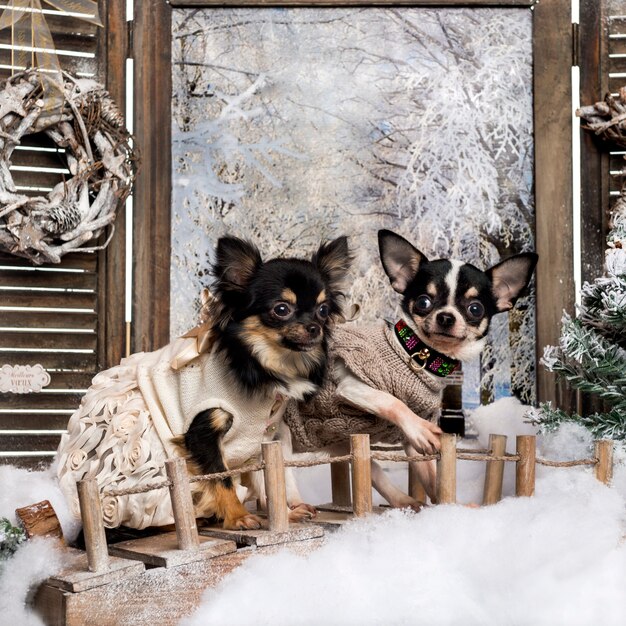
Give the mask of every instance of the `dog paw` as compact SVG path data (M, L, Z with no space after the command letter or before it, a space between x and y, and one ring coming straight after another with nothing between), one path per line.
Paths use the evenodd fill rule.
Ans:
M223 527L228 530L256 530L262 528L262 520L258 517L252 514L247 514L240 517L224 521Z
M290 506L289 517L289 522L298 522L307 521L313 518L317 515L317 511L312 505L301 503L296 505Z

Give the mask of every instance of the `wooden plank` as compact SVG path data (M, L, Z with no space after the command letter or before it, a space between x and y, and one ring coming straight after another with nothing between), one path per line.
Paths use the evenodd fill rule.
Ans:
M19 167L35 167L54 168L67 170L67 162L64 153L59 151L55 152L44 151L32 149L15 149L11 157L11 165Z
M322 537L324 533L323 529L319 526L309 523L290 523L288 530L275 532L264 529L256 530L228 530L217 527L207 527L199 529L199 535L204 536L235 541L238 545L262 547L303 541Z
M0 450L21 451L53 451L57 449L60 441L61 435L42 434L43 435L5 435L0 430Z
M45 16L46 21L53 35L56 33L70 34L68 33L95 33L98 27L96 25L74 16L70 16L54 10L49 5L45 7L46 11ZM0 11L7 7L7 2L3 0L0 4ZM102 6L99 11L102 13Z
M134 206L134 231L136 235L133 264L134 286L132 352L153 350L169 342L171 229L170 222L171 186L171 6L161 0L134 0L134 50L135 72L134 88L135 114L134 126L136 143L142 155L142 171L135 185Z
M72 329L95 329L96 325L96 313L83 313L61 312L52 311L46 312L24 311L6 311L0 310L0 326L8 328L49 328Z
M432 6L445 7L491 7L495 6L508 7L529 7L536 4L536 0L343 0L339 3L332 0L238 0L234 5L243 7L248 6L253 7L292 6L296 7L301 6L313 7L318 6L366 6L407 5L417 7L421 6L426 7ZM169 3L174 7L221 7L229 4L223 0L170 0Z
M571 70L573 49L570 4L569 0L552 0L536 4L534 8L534 34L533 39L534 75L535 194L536 208L536 250L540 256L537 271L537 352L540 357L545 346L558 344L563 309L574 314L574 287L572 243L573 231L572 206L573 201L571 143L572 130L571 111ZM542 401L552 400L558 407L568 410L575 407L575 394L561 387L557 389L554 375L542 367L537 367L538 399Z
M52 33L55 48L61 60L63 59L65 51L86 52L93 52L95 47L95 39L96 35L95 31L91 32L76 32L76 29L71 29L75 32L62 32ZM9 28L0 31L0 44L11 45L11 30ZM30 50L30 38L28 38L26 44Z
M13 349L83 349L96 350L96 334L81 333L77 334L69 333L43 332L32 332L0 332L0 346Z
M0 409L18 409L41 410L73 410L78 407L84 394L71 393L51 394L43 391L38 393L24 394L4 393L0 395Z
M70 626L83 626L87 624L102 626L115 626L137 624L154 624L160 626L174 626L180 623L181 619L193 613L199 605L205 589L215 587L230 573L252 556L261 554L268 555L287 549L299 555L309 554L323 545L322 540L311 540L287 545L266 547L255 550L242 550L206 561L179 566L173 576L171 570L160 568L149 569L137 577L79 593L68 593L45 584L38 588L34 602L37 613L42 616L46 624Z
M15 365L31 365L39 363L47 370L53 369L58 370L73 370L86 371L96 373L97 369L97 363L96 354L92 352L88 353L46 352L28 352L4 351L0 353L3 363Z
M609 184L609 158L601 142L588 131L581 129L581 166L580 170L581 182L581 277L583 281L591 281L602 273L604 262L605 238L608 228ZM605 3L594 0L582 0L580 4L579 49L580 83L580 101L582 105L589 105L602 99L608 88L607 71L607 62L608 44L605 15ZM601 402L587 394L577 394L577 410L587 415L601 409Z
M126 264L126 217L124 207L119 207L115 223L115 232L106 250L102 251L99 256L99 290L101 295L98 312L99 320L99 364L103 369L117 364L128 352L126 344L125 278ZM126 70L126 59L128 55L128 31L126 21L126 0L109 0L105 3L101 2L101 14L105 27L99 32L97 53L98 63L98 79L106 85L111 96L117 104L120 111L125 112Z
M20 468L36 471L47 469L51 464L54 458L53 456L36 455L23 456L19 457L13 456L5 456L0 450L0 466L9 465Z
M95 72L94 62L94 58L83 58L62 55L61 65L64 70L76 74L81 74L89 76L93 76ZM11 73L10 69L12 60L10 50L0 49L0 64L6 66L2 73L2 78L8 78ZM16 72L21 70L22 68L15 66Z
M179 549L176 533L172 532L149 536L113 544L109 546L109 554L133 560L138 560L148 565L159 567L176 567L189 563L213 558L236 551L236 542L229 540L225 540L206 537L199 537L198 549L192 551Z
M71 270L76 269L88 271L95 271L97 260L95 254L87 253L76 252L63 256L60 264L43 264L41 267L56 271ZM33 266L30 262L24 259L0 251L0 266L15 266L32 268Z
M3 300L3 306L22 307L56 308L71 309L84 309L95 310L96 302L96 295L93 293L69 292L53 292L21 290L13 290Z
M144 573L145 568L142 563L116 557L109 558L109 568L98 572L90 572L87 565L87 556L83 551L68 549L69 553L65 555L64 566L63 570L46 581L49 586L75 593L99 587L106 586L122 581L127 581ZM107 610L111 611L110 604ZM96 623L88 621L84 623Z
M57 288L90 290L95 291L97 285L96 274L89 272L52 272L35 269L31 271L14 269L15 270L0 270L0 287L42 288L47 289ZM0 295L10 297L10 292L4 292L0 290Z
M70 412L61 414L45 413L0 413L0 430L62 430L66 429L70 416Z

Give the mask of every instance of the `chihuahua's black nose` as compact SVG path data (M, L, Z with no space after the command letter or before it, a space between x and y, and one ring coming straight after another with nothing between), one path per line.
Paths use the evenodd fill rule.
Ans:
M315 323L310 323L306 328L306 329L308 333L311 338L315 338L319 336L321 329L319 325Z
M452 314L444 312L439 312L436 317L438 325L442 328L451 328L455 322L455 318Z

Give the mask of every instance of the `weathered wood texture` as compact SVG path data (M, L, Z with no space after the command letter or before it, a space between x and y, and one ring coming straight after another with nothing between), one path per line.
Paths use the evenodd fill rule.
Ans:
M558 344L563 309L573 314L575 297L574 284L572 240L573 229L572 206L572 173L571 142L572 132L571 109L571 71L573 50L570 2L565 0L545 0L534 6L534 33L533 38L534 78L536 248L540 259L537 271L537 355L542 356L544 346ZM575 407L575 395L555 383L554 376L539 365L538 370L538 397L540 401L552 400L561 408L567 409Z
M536 440L535 436L517 436L516 441L516 453L520 458L516 463L516 496L520 497L524 496L528 497L533 495L535 490L536 452Z
M437 504L451 504L456 503L456 436L451 434L444 433L441 437L441 442L440 457L437 463L437 482L436 486L437 492Z
M171 150L171 6L163 0L134 0L134 86L135 110L134 131L136 142L142 156L142 172L135 185L134 204L134 239L133 268L134 286L132 351L151 350L164 345L169 339L170 252Z
M496 504L502 498L502 493L504 466L505 461L487 461L486 466L484 487L483 500L484 505ZM507 436L492 434L489 437L489 447L492 455L497 456L503 456L506 451Z
M269 530L275 532L285 532L289 527L288 510L286 494L285 469L284 467L281 442L276 441L262 443L262 451L264 466L264 481L267 498L269 526Z
M168 479L171 483L169 488L179 550L196 551L199 546L199 540L191 491L186 468L186 462L182 457L166 461L166 471Z
M46 500L24 507L15 510L16 516L25 531L28 538L36 536L63 538L63 532L58 518L49 500Z
M80 480L77 486L81 517L85 541L88 565L91 572L105 572L109 567L109 562L106 537L104 529L102 509L98 485L96 479Z
M339 2L331 0L239 0L230 3L226 0L168 0L173 7L220 7L230 4L234 6L255 6L259 7L282 6L361 6L374 5L378 6L393 5L400 5L432 7L432 6L445 7L461 6L466 7L492 7L496 6L507 7L529 7L535 5L538 0L343 0Z
M350 440L352 459L352 488L353 510L355 517L363 516L372 512L372 489L371 466L370 439L368 435L359 434L350 436Z
M595 475L598 480L608 485L611 482L613 473L613 459L614 443L610 440L600 440L595 443L595 447L594 454L598 461L598 462L595 468Z
M340 506L351 506L350 473L350 467L349 462L343 462L339 463L334 463L330 465L332 500L333 504Z
M58 433L46 435L45 431L62 429L97 371L118 362L124 353L124 252L125 242L124 215L117 214L115 233L107 249L96 254L74 253L65 256L59 265L48 265L35 269L25 260L5 254L0 255L0 325L4 330L0 334L0 347L5 348L0 363L28 365L39 363L49 370L52 380L45 393L24 395L0 394L0 462L32 467L49 463L60 438ZM46 18L53 36L62 68L103 81L123 111L124 110L126 41L125 0L100 0L99 8L105 28L100 28L73 17L47 13ZM12 167L37 167L37 171L15 170L13 175L18 187L38 189L31 194L45 193L65 175L59 171L66 168L64 154L46 136L34 135L26 138L16 150ZM0 50L0 79L10 75L11 50ZM0 32L0 42L10 44L9 29ZM5 434L20 429L20 434Z
M608 216L610 183L609 168L610 156L601 142L589 132L581 128L580 133L581 161L580 173L581 181L581 230L580 234L581 248L581 280L591 281L601 274L604 261L605 239L608 228ZM603 98L608 89L610 61L608 55L608 28L605 0L580 0L580 23L578 35L578 63L580 70L580 102L583 106L595 103ZM602 410L602 403L588 394L578 393L578 411L587 414Z
M224 577L243 563L251 556L261 554L272 554L285 546L259 548L255 550L242 550L213 559L180 566L174 571L159 567L121 581L78 593L73 593L45 584L38 589L34 602L37 612L43 616L46 624L57 626L83 626L87 624L102 626L114 626L146 624L154 624L160 626L173 626L179 624L181 619L193 613L200 603L201 597L205 589L214 587L222 581ZM304 556L323 545L323 540L313 540L289 544L286 548ZM142 563L134 563L138 567L143 568Z

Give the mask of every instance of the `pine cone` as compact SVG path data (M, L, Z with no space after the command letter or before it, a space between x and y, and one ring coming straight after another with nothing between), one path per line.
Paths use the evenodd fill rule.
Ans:
M80 210L77 204L62 202L57 205L50 207L46 215L42 216L41 223L41 227L50 234L59 235L72 230L78 226L81 221L81 215Z

